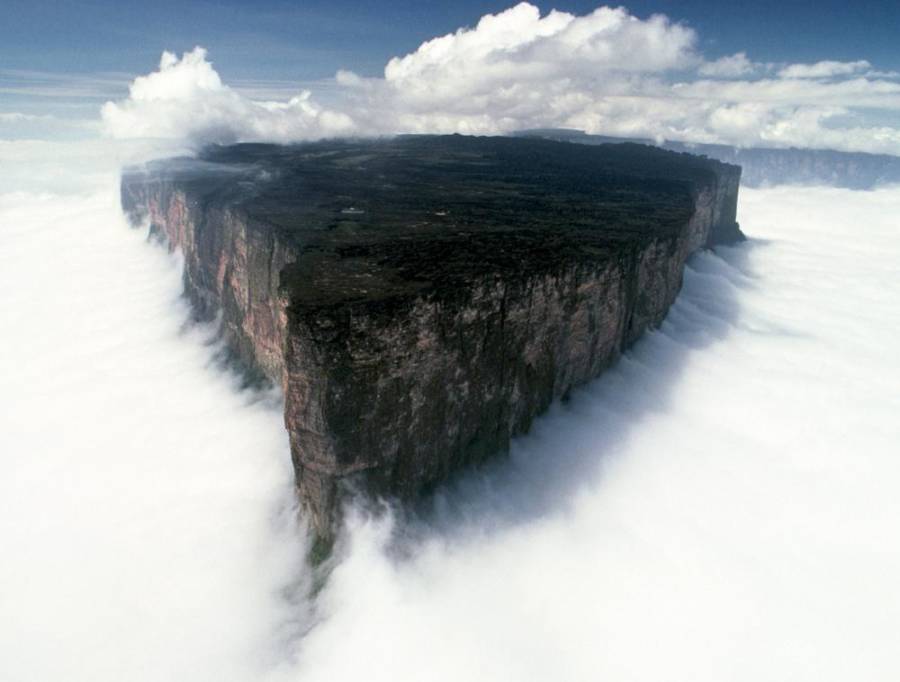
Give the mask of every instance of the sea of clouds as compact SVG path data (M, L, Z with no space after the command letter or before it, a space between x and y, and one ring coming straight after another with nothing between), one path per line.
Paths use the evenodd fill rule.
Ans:
M0 380L4 389L0 414L0 507L0 541L4 558L0 565L0 678L7 680L253 680L303 613L289 599L304 577L286 441L276 396L238 392L238 380L216 366L213 330L188 324L178 260L146 241L146 232L130 230L118 204L116 154L101 155L94 146L58 145L54 182L0 194L0 289L2 293ZM31 145L31 163L20 148L14 159L0 152L0 186L24 184L46 164L45 145Z
M692 258L682 293L661 329L641 340L611 371L539 422L531 434L515 443L510 459L458 482L435 501L426 527L407 530L408 540L392 540L385 521L357 521L348 548L320 601L329 618L303 641L297 669L310 679L549 680L891 680L900 672L895 652L900 618L900 505L896 493L900 472L897 456L900 361L887 351L900 328L897 267L900 190L861 191L785 188L742 191L741 218L750 242Z
M202 50L163 57L158 71L134 80L129 97L105 105L99 124L112 138L69 141L3 134L3 125L53 128L52 120L0 117L0 402L0 679L16 682L376 680L749 680L896 680L900 675L896 646L900 625L900 419L900 359L891 350L900 331L900 188L861 192L824 188L742 189L738 212L749 242L692 257L681 294L661 328L645 336L611 370L544 416L507 456L461 476L413 512L352 509L325 582L306 565L306 533L295 500L279 394L247 390L221 362L215 327L194 325L182 297L181 262L124 220L117 197L120 165L191 148L201 142L251 139L292 140L403 129L418 131L496 132L540 125L569 125L599 132L747 143L804 144L900 151L895 129L832 127L830 119L859 109L887 111L900 106L896 74L879 73L867 61L785 65L758 64L741 53L714 62L702 58L694 31L662 17L643 19L607 7L582 17L520 5L388 62L383 79L338 73L344 99L324 105L308 92L279 102L252 99L224 83ZM640 53L623 69L618 55Z
M516 441L510 456L454 482L411 518L355 512L325 587L311 600L312 573L304 563L305 535L294 504L289 456L277 394L252 393L218 363L214 329L192 325L181 295L180 263L141 231L129 228L118 206L115 167L135 150L59 145L57 172L48 186L36 179L48 147L35 145L3 157L0 202L0 284L5 309L0 324L2 379L0 561L0 662L3 680L548 680L794 680L897 679L896 635L900 626L900 462L897 458L900 361L890 350L899 332L900 189L857 192L824 188L742 189L740 217L750 242L692 258L682 293L661 329L647 335L609 372L538 421L532 433Z

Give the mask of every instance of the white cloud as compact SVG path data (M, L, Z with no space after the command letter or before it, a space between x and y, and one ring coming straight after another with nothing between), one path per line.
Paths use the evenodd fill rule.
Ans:
M698 68L698 73L703 76L725 78L736 78L750 74L757 70L761 66L750 61L745 52L739 52L732 55L722 57L714 61L704 63Z
M146 231L128 229L118 201L119 164L141 145L104 140L74 143L0 142L0 286L4 290L0 358L0 450L3 459L0 582L3 586L0 649L3 682L66 679L75 682L190 680L259 681L267 664L282 648L303 608L285 598L304 580L303 546L294 527L290 457L280 406L237 392L235 377L215 369L211 330L186 325L189 319L178 260L148 241Z
M582 17L554 10L542 16L537 7L522 2L506 11L482 17L476 25L425 42L412 53L389 60L381 78L364 78L346 69L336 73L326 107L307 90L287 101L255 100L224 85L200 47L178 59L166 52L157 72L134 80L128 100L107 103L102 111L106 130L114 136L185 137L198 142L245 140L287 141L345 134L387 134L401 132L449 132L493 134L534 127L570 127L597 133L752 146L772 145L825 147L900 154L900 128L884 124L900 114L900 85L886 73L874 71L868 61L784 65L780 68L752 61L744 51L707 62L698 51L695 30L658 15L641 20L621 8L602 7Z
M96 136L99 128L97 120L93 118L88 119L64 118L49 114L37 114L14 111L0 112L0 141L7 141L31 139L46 139L51 137L57 139L76 139Z
M543 125L565 125L569 117L595 102L598 95L632 92L647 78L696 65L700 61L694 50L695 32L658 14L646 20L637 19L622 8L602 7L582 18L554 10L542 18L537 8L525 2L508 10L483 17L476 26L426 42L413 53L388 61L383 80L374 81L372 100L380 120L398 121L403 130L451 132L492 133Z
M106 132L116 138L186 138L198 143L255 140L289 141L299 139L312 139L350 133L354 130L354 123L347 114L324 109L314 103L308 90L299 93L287 101L256 101L241 95L222 82L218 74L207 60L205 49L198 47L179 58L168 52L163 53L158 71L138 78L131 84L129 98L120 102L106 102L101 112Z
M390 60L385 68L385 81L404 94L446 97L480 91L495 84L545 82L549 79L593 79L606 72L657 72L688 67L699 61L694 52L695 34L691 29L672 23L664 16L656 15L645 21L635 18L622 8L601 7L583 18L555 10L541 18L538 8L525 2L496 15L485 15L473 29L464 29L424 43L412 54Z
M900 328L897 221L900 190L858 192L818 188L741 189L740 220L753 241L692 259L680 297L660 330L648 335L601 378L537 421L530 436L516 440L510 453L440 493L428 527L402 526L404 545L384 523L355 517L342 560L311 607L291 500L293 473L279 406L254 401L213 365L206 333L188 326L178 262L123 222L116 187L120 145L108 142L0 144L0 285L5 293L0 360L0 450L3 454L0 583L4 587L0 639L4 682L64 679L79 682L186 680L229 682L564 680L831 681L900 679L896 640L900 617L896 578L900 570L900 462L896 456L900 356L888 352ZM47 183L51 167L69 186Z
M867 71L871 68L871 64L864 60L850 62L830 61L821 61L809 64L793 64L785 67L779 71L779 76L783 78L829 78L837 76L847 76Z
M415 680L427 669L429 680L795 680L892 679L900 673L893 637L900 618L900 602L891 590L900 562L897 438L895 382L900 371L897 358L883 359L900 318L894 304L900 285L893 273L900 250L896 232L899 192L792 188L741 191L741 226L763 241L693 258L679 298L661 330L645 338L621 363L514 444L509 461L464 480L438 502L434 528L405 561L396 559L383 524L364 520L355 523L347 556L334 573L321 601L329 618L309 634L298 659L302 679ZM867 225L866 240L854 239L859 223ZM396 641L404 642L404 655L396 655Z
M28 122L49 121L56 120L54 116L50 115L42 115L30 114L19 112L0 112L0 123L17 123Z

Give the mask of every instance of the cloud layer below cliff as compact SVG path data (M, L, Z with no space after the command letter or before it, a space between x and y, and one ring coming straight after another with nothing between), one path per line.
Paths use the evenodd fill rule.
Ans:
M900 361L889 350L900 328L896 306L899 190L866 193L813 189L742 190L741 217L751 243L693 257L683 291L661 330L643 339L615 368L538 424L533 434L516 442L510 461L461 481L436 502L426 527L404 528L405 537L391 538L389 521L357 519L346 554L322 598L330 618L304 641L299 662L303 679L558 680L891 680L899 674L894 641L900 622L900 600L895 577L900 569L900 464L897 460Z
M596 133L754 146L801 146L900 154L900 82L897 74L877 71L868 61L774 64L757 62L742 52L710 61L702 55L696 31L658 14L641 20L622 8L601 7L581 17L556 10L542 16L534 5L522 3L502 12L482 17L475 26L425 42L412 53L389 60L381 78L363 78L350 71L337 72L326 106L309 89L279 100L253 100L224 84L200 47L179 57L165 52L158 70L133 82L129 98L103 106L104 130L116 137L186 137L196 142L248 140L288 141L341 135L422 132L498 133L532 127L570 127Z
M898 335L898 189L864 193L825 189L742 190L741 217L751 243L693 259L682 294L661 330L646 337L609 373L538 422L532 434L517 441L510 457L442 492L417 523L356 515L341 558L312 615L300 531L292 522L290 462L277 400L238 391L233 377L217 368L208 330L187 326L178 263L125 224L117 206L113 157L94 147L56 147L58 177L49 187L41 176L53 148L0 145L3 187L13 175L17 190L0 194L0 281L4 294L0 451L2 458L0 669L9 682L40 680L445 680L894 680L899 674L894 636L900 626L900 567L897 356L888 352Z
M146 242L146 233L128 229L118 204L118 161L135 150L110 150L110 145L0 144L0 288L3 292L0 417L0 542L4 558L0 565L0 678L7 681L60 680L257 680L281 651L304 610L288 600L303 585L302 546L293 524L290 461L277 397L238 393L235 378L215 366L211 330L188 326L178 261Z

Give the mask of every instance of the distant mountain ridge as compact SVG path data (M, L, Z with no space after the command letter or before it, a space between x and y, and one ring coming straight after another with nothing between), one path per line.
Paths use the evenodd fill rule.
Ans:
M649 138L630 138L588 134L582 131L567 129L535 129L516 132L515 136L534 137L590 145L630 142L659 147L673 151L693 153L743 167L742 182L745 186L756 187L785 184L822 185L865 190L888 184L900 183L900 156L829 150L786 148L740 148L726 145L667 142L659 144Z

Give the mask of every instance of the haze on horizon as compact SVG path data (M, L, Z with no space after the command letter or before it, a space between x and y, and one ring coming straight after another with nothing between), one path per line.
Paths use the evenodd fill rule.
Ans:
M811 9L769 9L772 36L798 35L795 46L756 35L745 11L696 0L678 17L669 4L635 3L629 11L573 2L559 8L465 2L419 10L399 3L353 13L343 3L183 4L177 22L167 1L143 8L99 2L67 22L69 9L11 0L10 20L0 32L0 193L0 468L0 678L14 682L54 680L549 680L896 680L900 626L900 460L900 363L890 349L900 330L900 188L861 192L827 187L742 188L738 215L749 242L693 256L678 300L660 329L647 335L607 373L541 418L509 454L441 489L418 518L383 509L352 509L328 582L311 598L317 578L305 563L306 535L293 498L290 459L277 392L250 392L222 363L214 327L194 325L182 298L181 263L140 230L129 230L118 203L120 164L187 151L210 141L307 139L404 131L498 133L538 126L576 127L595 132L750 145L821 147L900 154L900 63L890 30L900 13L891 3L861 3L855 12L824 2L818 27ZM311 42L291 44L292 27Z

